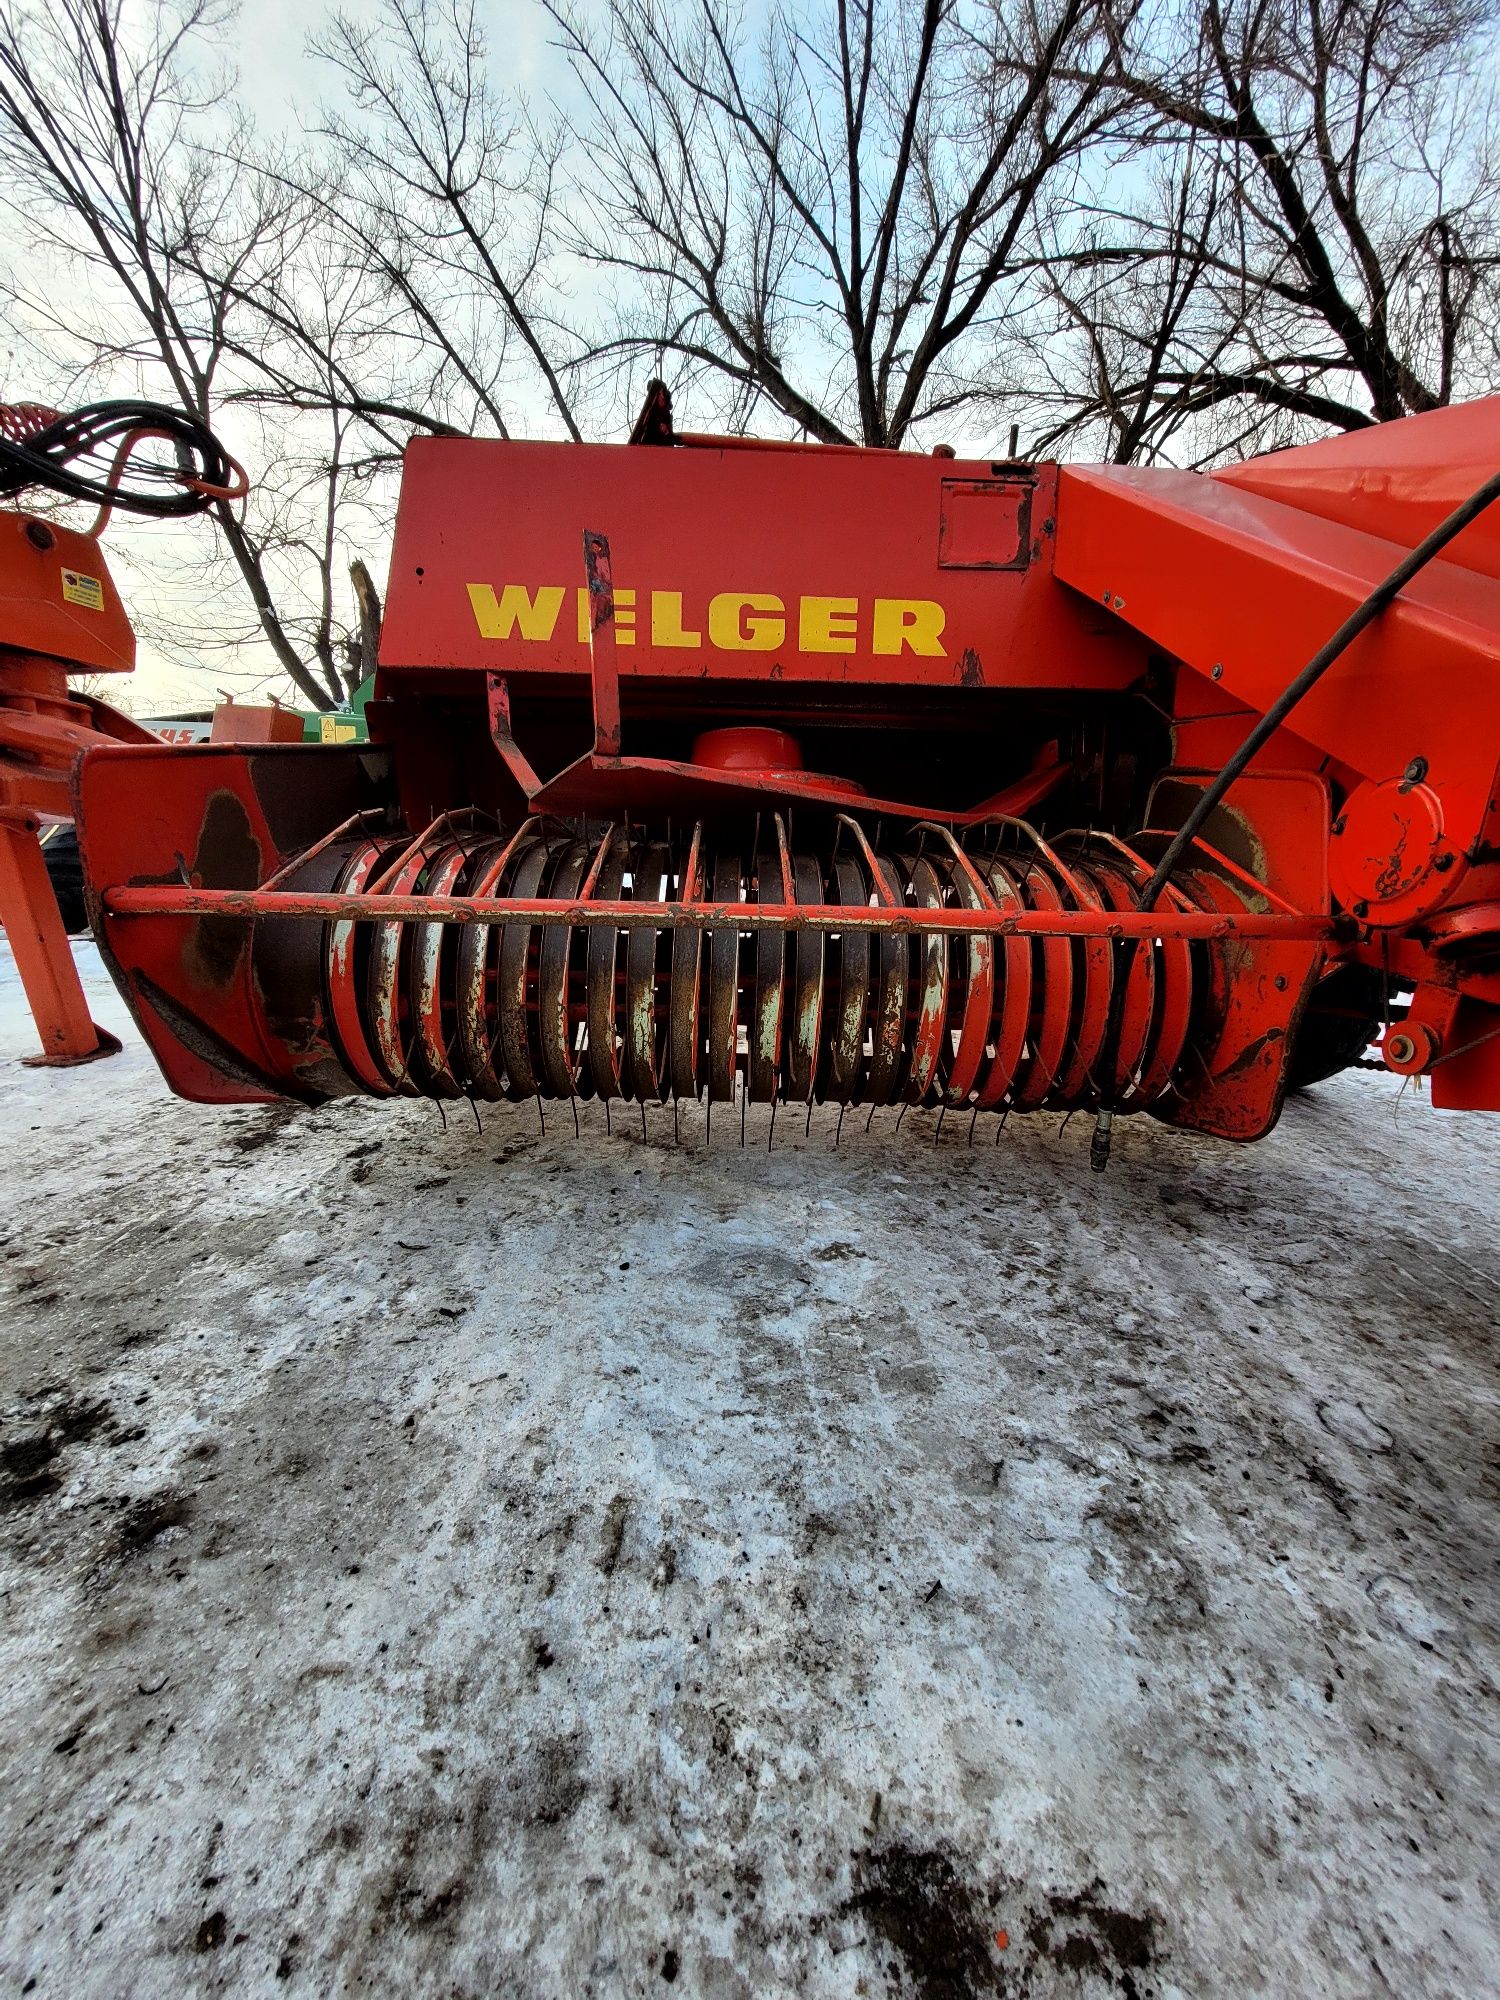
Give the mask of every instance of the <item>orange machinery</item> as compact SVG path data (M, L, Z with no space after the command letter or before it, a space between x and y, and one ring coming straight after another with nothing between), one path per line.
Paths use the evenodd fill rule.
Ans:
M99 513L86 533L22 505L0 509L0 915L42 1043L38 1065L76 1065L119 1050L118 1040L91 1020L37 838L44 819L71 817L70 770L82 751L104 744L161 747L159 739L99 699L69 690L68 677L129 673L135 665L135 638L99 545L113 507L159 516L187 514L244 491L244 476L201 425L146 403L92 405L67 417L38 405L0 406L0 492L34 504L36 493L97 504ZM150 440L166 441L173 456L153 463L141 455Z
M77 815L100 947L173 1089L204 1101L317 1100L349 1092L661 1104L928 1105L957 1115L1085 1109L1102 1166L1116 1114L1136 1110L1231 1139L1269 1130L1289 1087L1357 1060L1373 1036L1392 1072L1428 1076L1439 1104L1500 1109L1500 515L1500 398L1363 432L1212 474L1013 463L676 435L661 390L629 447L418 439L406 459L368 746L94 745L77 775Z

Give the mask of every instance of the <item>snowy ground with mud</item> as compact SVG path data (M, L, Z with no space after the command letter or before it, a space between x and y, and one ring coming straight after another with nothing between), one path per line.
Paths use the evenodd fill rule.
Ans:
M1129 1122L1105 1178L1089 1175L1085 1122L1029 1121L970 1151L963 1125L834 1123L738 1123L635 1122L488 1114L353 1102L323 1113L209 1112L169 1099L142 1049L72 1073L22 1069L31 1041L8 957L0 957L0 1978L7 1995L716 1995L1478 1995L1500 1991L1497 1502L1500 1120L1442 1115L1378 1077L1352 1076L1293 1105L1270 1142L1241 1151ZM83 946L99 1019L125 1017Z

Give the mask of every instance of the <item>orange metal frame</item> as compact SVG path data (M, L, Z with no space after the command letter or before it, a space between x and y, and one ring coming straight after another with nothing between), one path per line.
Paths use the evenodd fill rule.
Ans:
M96 540L36 516L0 511L0 920L13 953L43 1049L34 1062L51 1066L76 1065L119 1050L119 1040L92 1022L37 837L45 817L71 817L70 771L80 752L111 742L154 743L156 739L101 702L69 693L68 672L126 673L134 666L135 638Z
M440 963L436 932L452 923L661 934L787 932L1075 940L1082 965L1123 939L1210 941L1213 1077L1160 1114L1233 1138L1254 1137L1274 1123L1308 992L1328 967L1351 962L1415 988L1410 1015L1385 1035L1386 1063L1399 1074L1430 1073L1438 1102L1500 1109L1500 526L1476 523L1348 648L1230 791L1208 835L1234 879L1220 901L1150 917L1082 902L1005 912L963 906L962 892L893 908L758 880L753 901L730 901L695 881L680 830L706 822L726 855L755 849L761 815L792 807L814 833L845 813L982 840L997 823L1069 827L1067 717L1128 715L1164 740L1144 816L1116 830L1143 845L1171 828L1329 634L1447 508L1500 462L1500 398L1203 477L1117 468L1067 468L683 439L665 450L421 439L407 452L368 752L253 747L93 751L77 779L80 832L101 916L101 943L170 1081L185 1094L229 1100L302 1092L338 1067L317 943L373 925L381 967ZM489 828L552 815L574 827L641 815L680 832L663 897L590 884L534 894L542 865L502 896L469 885L478 836L452 834L460 814ZM700 760L691 733L715 723L814 732L831 774ZM337 829L377 824L394 860L346 882Z

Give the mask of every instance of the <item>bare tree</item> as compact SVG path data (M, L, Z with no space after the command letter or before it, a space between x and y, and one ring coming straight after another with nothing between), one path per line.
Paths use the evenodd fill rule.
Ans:
M273 176L243 171L246 135L225 110L232 81L212 60L229 10L217 0L184 0L139 11L120 0L55 0L44 8L0 0L0 200L27 247L4 281L4 308L11 323L76 394L121 380L165 396L211 425L247 383L243 363L266 343L249 325L253 300L279 280L306 228L295 199ZM304 644L282 602L297 589L279 558L306 536L307 484L280 438L266 465L291 470L290 490L263 476L248 510L223 501L212 511L219 545L277 666L317 707L338 703L346 691L328 629ZM337 470L342 439L335 435L329 462Z
M343 101L324 112L314 146L284 168L290 185L319 212L332 283L357 285L365 314L361 352L312 328L295 280L269 305L286 339L287 371L281 386L288 408L327 408L335 400L395 449L412 428L510 435L517 409L541 401L566 436L583 436L567 378L576 343L562 318L556 250L556 177L565 137L558 125L543 130L493 86L474 0L382 0L370 13L335 12L311 43L311 53L342 87Z
M1023 374L1048 219L1111 119L1111 93L1097 73L1136 0L999 0L979 9L950 0L830 0L775 11L753 47L722 0L663 9L651 0L606 0L598 7L546 0L593 116L582 142L588 166L575 198L575 248L620 287L621 325L593 349L596 359L697 380L735 423L766 403L817 440L896 446L927 420L962 410L986 376Z
M1500 166L1494 150L1494 0L1204 0L1190 12L1142 21L1113 47L1109 75L1135 108L1127 128L1137 151L1136 202L1102 208L1085 234L1090 255L1060 262L1062 308L1078 337L1067 353L1088 355L1093 390L1053 427L1053 438L1104 425L1127 456L1186 446L1192 458L1262 448L1331 426L1350 430L1494 388L1500 378Z

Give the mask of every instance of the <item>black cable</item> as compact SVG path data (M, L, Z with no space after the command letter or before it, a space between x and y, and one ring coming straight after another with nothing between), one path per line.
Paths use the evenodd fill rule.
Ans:
M1289 715L1353 641L1441 550L1500 496L1500 474L1493 474L1410 551L1351 613L1270 706L1211 783L1205 788L1166 848L1136 905L1143 911L1152 910L1184 855L1236 780ZM1127 946L1111 995L1101 1066L1105 1078L1114 1076L1123 1013L1124 988L1137 946L1133 939ZM1104 1171L1109 1155L1113 1107L1107 1101L1099 1111L1091 1146L1093 1171Z
M244 483L238 467L206 425L180 410L146 401L116 400L84 406L18 438L0 433L0 496L10 496L38 486L67 497L158 518L181 517L203 511ZM142 456L143 437L128 459L128 480L119 461L121 448L132 433L145 433L169 448L170 460Z

